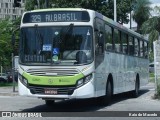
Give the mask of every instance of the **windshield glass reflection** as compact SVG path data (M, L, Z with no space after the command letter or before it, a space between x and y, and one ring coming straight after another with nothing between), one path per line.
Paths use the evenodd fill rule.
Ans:
M93 60L93 54L92 35L92 31L91 27L81 27L75 26L72 24L68 25L70 26L62 27L38 27L38 26L27 28L21 28L20 52L20 62L24 64L43 65L51 64L56 65L65 65L88 64L92 62Z

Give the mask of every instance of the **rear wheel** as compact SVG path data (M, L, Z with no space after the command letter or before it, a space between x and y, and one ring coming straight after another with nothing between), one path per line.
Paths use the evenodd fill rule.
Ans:
M101 105L107 105L111 102L112 92L112 86L110 81L109 80L106 87L106 91L105 96L104 96L98 99L100 99L100 101L99 101Z
M135 86L135 90L132 91L132 95L134 98L138 97L139 93L139 80L137 76Z
M47 106L51 106L54 105L55 101L53 100L45 100L45 102Z

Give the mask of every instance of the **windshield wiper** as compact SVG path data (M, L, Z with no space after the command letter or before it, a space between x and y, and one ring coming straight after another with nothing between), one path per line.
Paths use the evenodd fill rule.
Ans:
M74 25L72 22L67 28L65 32L65 33L69 33L70 31L70 29L71 31Z
M71 31L74 25L72 22L65 30L63 33L63 31L59 32L61 33L56 36L57 38L61 35L62 35L62 39L61 37L62 41L63 41L67 34L70 32L73 33Z
M64 33L62 28L62 30L59 35L58 33L54 39L53 37L52 46L55 48L59 48L60 44L63 43L64 39L65 40L66 35L70 32L71 32L74 25L74 24L71 23L64 31ZM52 60L52 65L54 63L58 64L62 62L60 61L56 61ZM50 56L53 56L53 53L51 53L52 55ZM72 33L70 33L70 34L71 34Z
M40 49L38 53L40 55L42 51L43 43L43 38L41 34L38 29L38 25L36 23L35 26L36 30L35 28L37 34L35 34L39 37L38 38L40 45Z
M74 24L72 22L66 29L64 32L64 35L62 32L63 37L62 35L62 42L68 33L71 34L72 34L71 30L73 29Z

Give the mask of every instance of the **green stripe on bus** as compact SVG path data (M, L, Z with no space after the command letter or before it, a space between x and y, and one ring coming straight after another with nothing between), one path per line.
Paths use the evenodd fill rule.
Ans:
M31 75L27 73L24 72L23 75L28 81L28 83L38 85L75 85L77 81L78 80L84 77L85 76L81 73L82 74L77 74L74 76L37 76Z

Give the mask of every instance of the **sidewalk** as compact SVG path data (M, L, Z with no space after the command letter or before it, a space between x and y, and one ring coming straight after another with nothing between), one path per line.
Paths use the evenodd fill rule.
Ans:
M18 94L18 87L16 85L15 90L15 92L13 92L13 86L6 86L4 87L0 87L0 96L17 96Z

